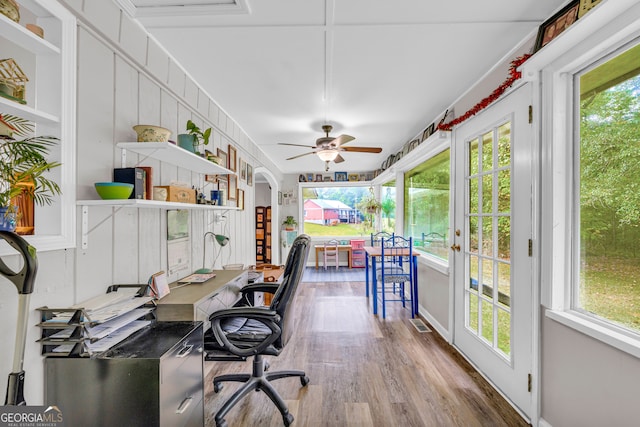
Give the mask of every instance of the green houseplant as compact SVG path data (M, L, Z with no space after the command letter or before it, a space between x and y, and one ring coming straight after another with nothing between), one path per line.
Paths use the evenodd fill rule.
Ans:
M24 137L34 131L32 123L21 118L9 115L0 115L0 185L0 226L13 231L20 213L17 206L12 204L12 199L22 196L29 198L37 205L51 204L55 195L61 194L61 190L58 184L47 177L46 173L53 168L60 166L60 163L47 160L51 147L57 144L58 138L51 136L33 136L15 140L13 136Z
M212 130L210 127L202 131L190 118L187 122L186 127L187 133L178 135L178 142L181 147L195 153L199 152L198 151L198 147L201 143L205 145L208 145Z
M287 230L294 230L298 223L297 222L294 218L293 216L287 216L283 223L282 223L286 231Z

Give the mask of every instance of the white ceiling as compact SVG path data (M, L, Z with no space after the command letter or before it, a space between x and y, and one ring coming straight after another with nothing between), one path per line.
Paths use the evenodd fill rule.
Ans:
M380 146L384 150L379 154L341 153L346 162L331 166L331 171L361 172L377 169L384 160L417 135L508 53L557 10L567 0L447 0L398 0L392 1L370 0L217 0L172 1L118 0L129 4L129 10L238 124L284 173L324 172L324 163L312 154L289 162L283 159L306 152L306 148L277 145L282 142L315 146L315 140L323 135L321 126L326 123L335 126L331 136L349 134L356 138L349 146ZM153 2L171 8L154 14ZM198 12L190 17L189 7ZM175 5L193 3L188 7Z

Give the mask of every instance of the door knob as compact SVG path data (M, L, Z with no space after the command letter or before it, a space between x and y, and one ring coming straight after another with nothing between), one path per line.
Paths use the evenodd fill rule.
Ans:
M455 251L458 251L459 252L461 248L459 244L453 244L452 246L451 244L451 249Z

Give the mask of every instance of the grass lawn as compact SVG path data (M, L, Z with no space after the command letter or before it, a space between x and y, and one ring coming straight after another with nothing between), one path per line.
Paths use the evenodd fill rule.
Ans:
M365 229L364 224L353 224L341 223L333 226L304 222L304 233L305 233L311 236L332 236L365 237L369 237L372 231L369 229Z

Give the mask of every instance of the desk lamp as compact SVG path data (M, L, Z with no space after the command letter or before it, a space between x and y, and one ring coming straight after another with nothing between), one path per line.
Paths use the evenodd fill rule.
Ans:
M212 272L212 269L206 268L205 269L206 249L206 239L208 235L213 236L215 241L222 247L226 246L229 241L229 237L222 235L209 231L204 234L203 239L203 268L196 270L195 273L200 274L207 274ZM214 261L215 264L215 258Z

